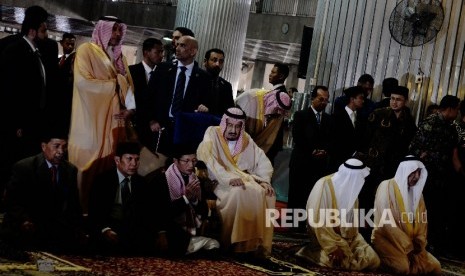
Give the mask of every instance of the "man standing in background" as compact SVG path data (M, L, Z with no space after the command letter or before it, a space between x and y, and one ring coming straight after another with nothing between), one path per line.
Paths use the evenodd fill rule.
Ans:
M227 81L219 76L219 75L222 70L224 65L225 55L221 49L214 48L207 51L205 55L204 61L204 65L207 72L211 75L212 79L211 98L210 113L219 117L221 117L227 109L234 106L233 92L231 84Z
M146 105L149 98L148 83L152 75L163 59L163 45L161 41L155 38L147 38L143 43L142 48L143 56L143 60L139 63L129 66L129 68L134 85L134 92L136 105L137 107L134 120L135 126L140 143L149 148L153 143L155 137L148 127L149 121L148 117L149 110L149 106ZM150 148L153 152L154 149Z

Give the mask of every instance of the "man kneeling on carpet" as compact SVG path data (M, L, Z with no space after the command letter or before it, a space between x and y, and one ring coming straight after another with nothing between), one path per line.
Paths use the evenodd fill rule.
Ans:
M204 161L208 169L210 178L219 182L214 192L217 197L216 205L222 220L222 227L221 240L225 248L237 253L250 253L263 260L271 251L273 227L266 227L266 208L275 208L275 199L274 191L270 183L273 170L271 163L264 153L244 130L246 115L244 111L236 107L228 108L223 116L219 126L211 126L206 131L204 137L197 150L197 155L200 160Z
M141 146L135 142L121 142L117 146L114 158L116 166L102 173L95 178L91 190L89 206L89 219L91 231L91 236L97 250L105 254L131 254L135 253L146 254L154 252L156 240L155 230L153 221L154 215L151 215L148 193L148 186L144 178L137 173L140 162L139 162Z
M350 158L341 165L336 173L323 177L317 181L309 196L307 203L310 242L296 253L297 256L302 257L321 266L351 270L375 270L380 264L380 260L377 254L358 231L357 215L358 201L358 195L370 170L358 159Z
M196 149L194 146L177 144L174 148L173 162L165 171L159 170L147 176L150 185L152 201L154 204L153 208L157 213L157 220L163 217L161 220L166 222L165 228L161 227L158 233L159 236L158 243L162 250L171 255L180 256L196 252L202 249L206 250L219 249L219 242L214 239L199 235L202 224L208 213L208 208L206 200L206 192L201 181L196 175L196 166L197 162Z
M6 211L2 226L2 239L8 246L18 250L39 250L57 252L69 252L83 249L86 242L86 237L82 228L82 217L77 184L77 168L66 160L67 145L67 134L50 126L43 129L41 148L42 152L37 155L29 157L18 162L13 166L11 178L6 187L5 197Z
M441 267L440 263L433 255L426 251L427 239L427 214L425 204L422 193L428 174L424 164L416 157L411 155L404 158L399 165L394 178L383 181L378 187L375 199L375 208L374 219L375 227L372 233L372 243L374 248L381 257L382 267L397 275L400 274L416 274L441 275ZM385 212L389 210L393 218L392 223L381 224L380 222L386 218Z

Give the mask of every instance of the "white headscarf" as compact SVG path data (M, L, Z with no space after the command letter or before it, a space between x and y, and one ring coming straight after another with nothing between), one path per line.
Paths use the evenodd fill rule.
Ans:
M354 158L351 158L338 167L338 171L333 175L332 180L334 187L337 204L340 211L345 209L348 214L352 210L365 181L365 178L370 174L370 169L364 165L362 161Z
M230 107L232 108L228 108L222 117L221 121L219 125L224 138L224 134L226 130L227 120L231 123L236 123L234 122L242 121L242 127L234 148L230 155L234 157L234 156L238 154L239 154L242 149L243 143L243 134L245 130L245 123L246 115L244 111L239 108L235 107Z
M400 191L406 211L415 214L415 210L417 209L428 174L428 173L424 165L419 159L412 155L408 155L403 161L401 161L394 177ZM415 186L410 187L410 194L409 191L408 180L408 176L417 169L421 169L420 177L418 181Z

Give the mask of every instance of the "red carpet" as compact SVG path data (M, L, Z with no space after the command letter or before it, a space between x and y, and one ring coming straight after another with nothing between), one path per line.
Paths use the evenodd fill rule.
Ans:
M66 259L72 262L91 269L93 275L122 275L126 276L155 275L204 275L241 276L266 275L266 274L247 268L243 266L226 261L216 261L201 259L187 259L174 261L166 259L151 257L109 257L87 258L72 256L65 256Z

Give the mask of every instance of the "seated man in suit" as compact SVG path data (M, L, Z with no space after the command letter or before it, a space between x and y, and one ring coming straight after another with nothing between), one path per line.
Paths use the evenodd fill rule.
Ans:
M149 226L148 217L147 212L148 208L146 204L147 186L143 177L137 174L139 163L140 145L135 142L122 142L117 145L116 151L114 159L116 166L104 172L96 177L92 186L89 205L89 220L91 229L92 239L103 253L115 254L138 253L146 253L153 249L155 242L155 236Z
M196 167L197 162L196 153L196 148L188 145L177 144L175 148L173 162L165 171L159 170L148 176L150 187L154 189L151 195L156 210L164 210L156 216L165 216L167 222L159 233L160 239L164 239L167 246L168 253L179 256L196 252L201 249L209 250L219 248L219 242L213 239L201 236L202 222L207 218L208 212L208 207L206 201L206 193L202 186L205 182L199 179L196 174Z
M6 189L5 196L6 211L2 227L3 240L12 247L24 250L34 249L56 251L77 250L80 241L84 242L85 236L82 231L82 214L79 199L77 184L77 169L65 159L67 148L67 138L65 133L55 133L52 129L43 135L41 146L43 152L19 161L13 166L12 175Z

